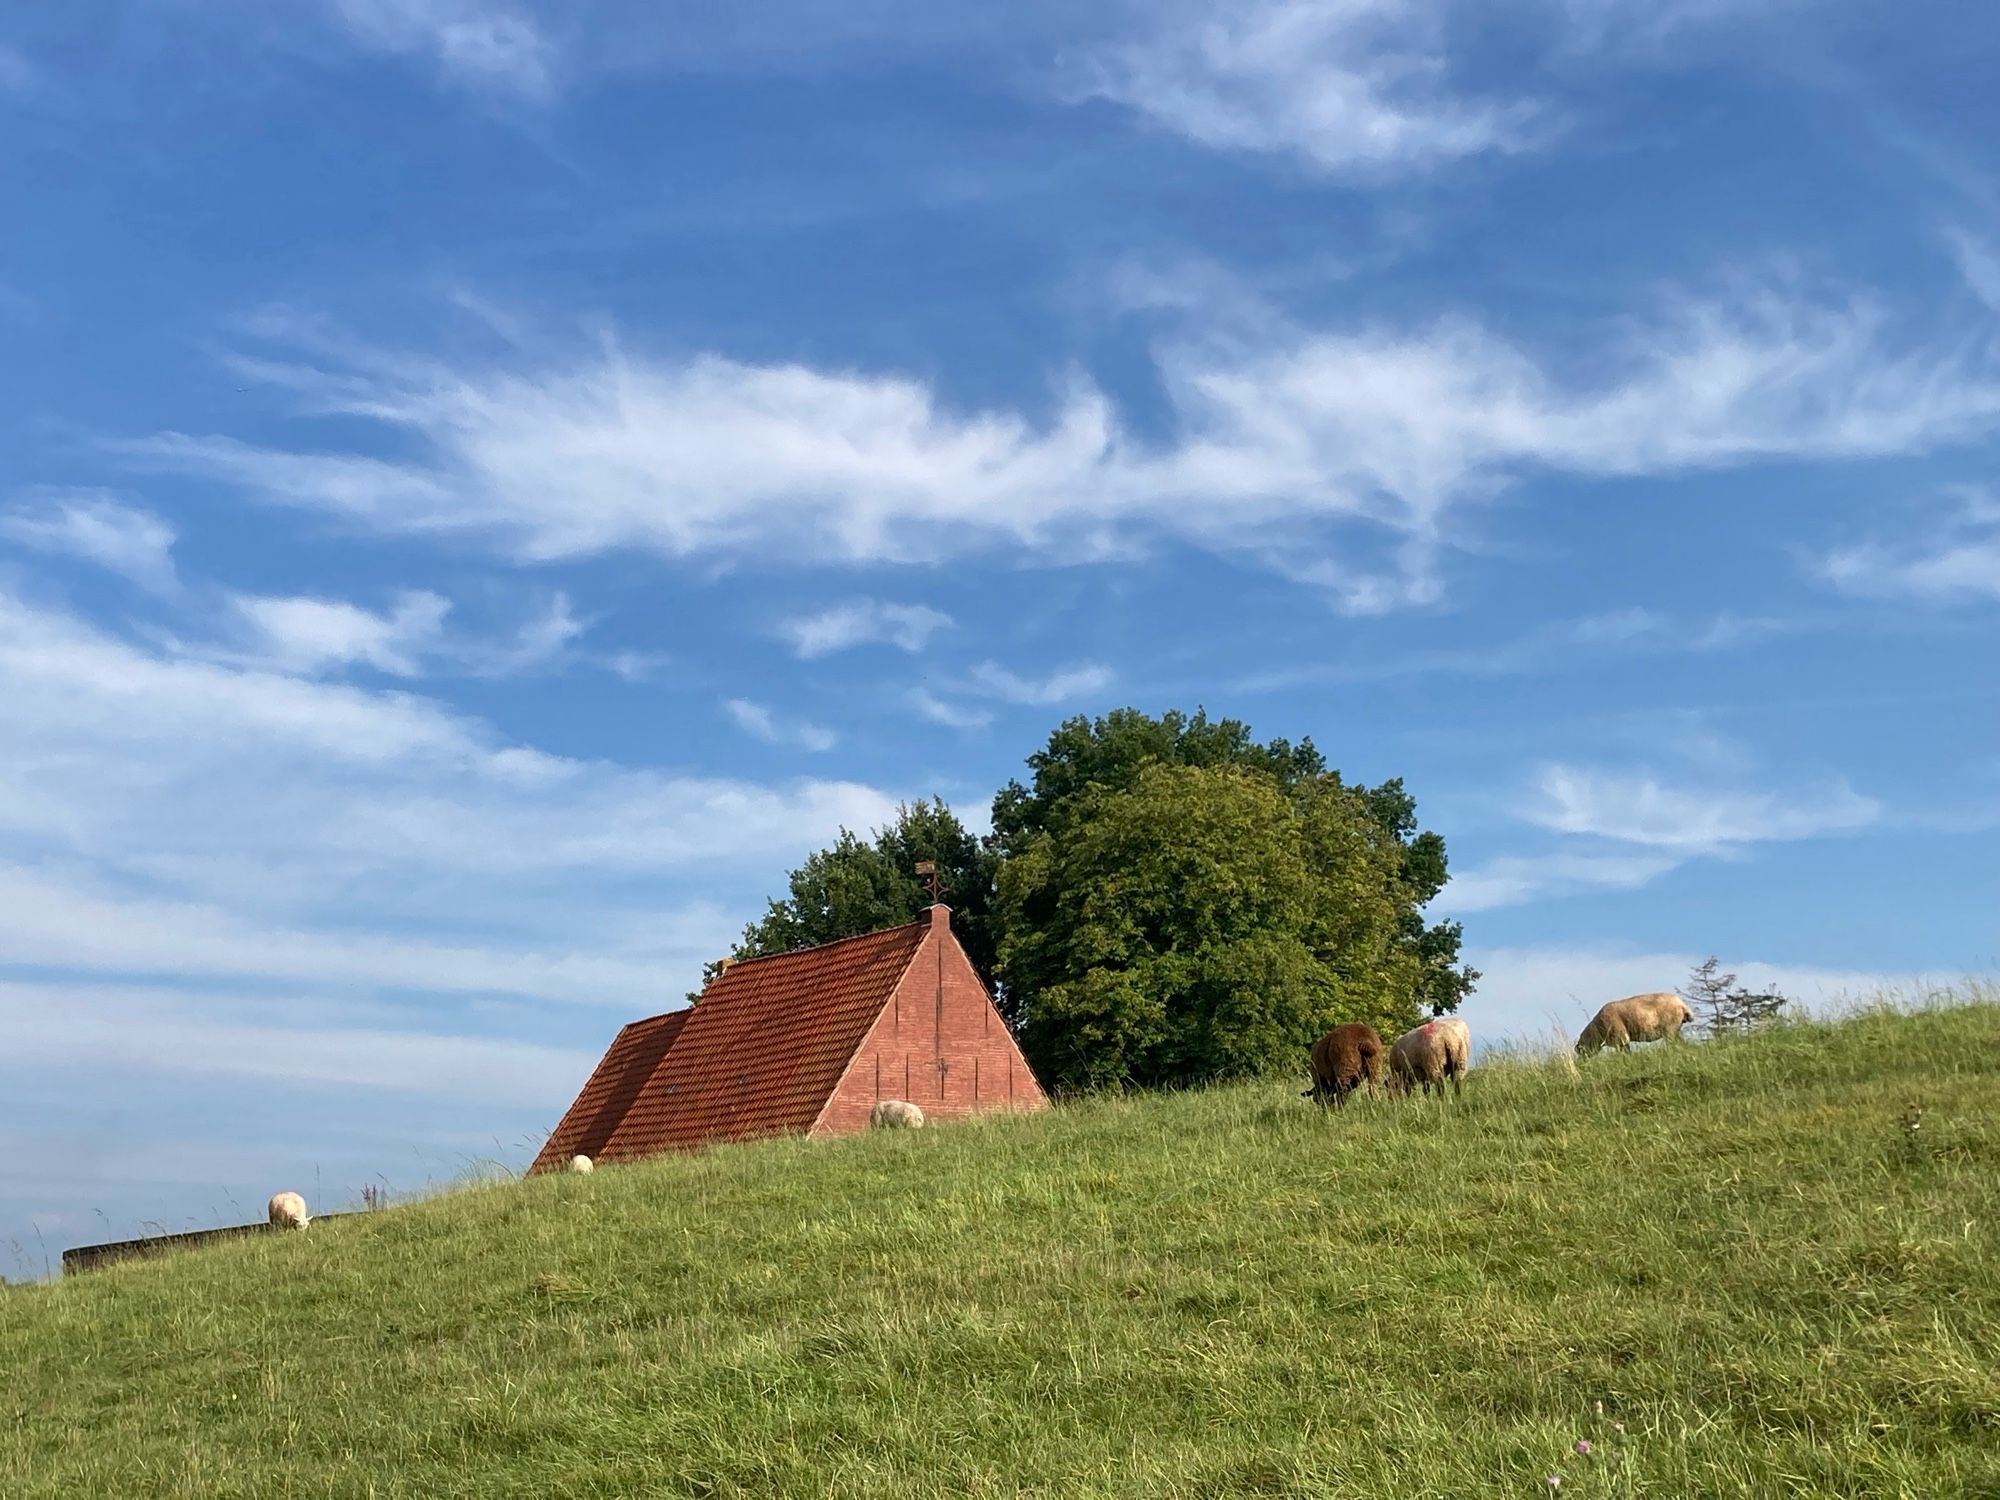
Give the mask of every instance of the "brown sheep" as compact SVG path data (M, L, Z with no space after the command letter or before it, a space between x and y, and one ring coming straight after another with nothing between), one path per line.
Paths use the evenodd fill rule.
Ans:
M1344 1107L1347 1096L1365 1084L1372 1090L1384 1082L1384 1047L1375 1028L1362 1023L1348 1023L1336 1027L1316 1043L1311 1054L1313 1085L1303 1096Z
M1427 1095L1435 1087L1441 1096L1448 1079L1455 1098L1460 1094L1462 1077L1469 1069L1470 1035L1464 1021L1454 1018L1435 1018L1404 1034L1389 1048L1390 1091L1407 1096L1420 1084Z
M1606 1003L1583 1030L1574 1047L1578 1055L1590 1055L1607 1046L1624 1050L1632 1043L1678 1037L1683 1025L1693 1020L1693 1013L1680 996L1669 991L1637 995Z

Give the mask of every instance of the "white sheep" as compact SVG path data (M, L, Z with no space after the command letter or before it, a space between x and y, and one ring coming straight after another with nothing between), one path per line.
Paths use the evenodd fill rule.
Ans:
M1693 1020L1693 1013L1679 995L1669 992L1654 992L1609 1002L1599 1009L1577 1040L1574 1051L1579 1055L1589 1055L1607 1046L1623 1050L1632 1043L1679 1037L1682 1026Z
M892 1099L878 1102L871 1111L869 1122L872 1128L920 1128L925 1122L923 1111L914 1103Z
M309 1227L310 1219L306 1202L301 1195L295 1192L287 1191L278 1193L270 1199L267 1212L270 1225L279 1229L304 1230Z
M1441 1094L1448 1079L1455 1097L1460 1093L1460 1081L1469 1068L1470 1038L1468 1026L1456 1017L1435 1018L1400 1036L1391 1046L1389 1060L1392 1089L1407 1096L1419 1084L1428 1094L1434 1086Z
M594 1171L594 1162L590 1156L580 1153L573 1156L567 1164L567 1169L570 1173L578 1175L586 1175Z

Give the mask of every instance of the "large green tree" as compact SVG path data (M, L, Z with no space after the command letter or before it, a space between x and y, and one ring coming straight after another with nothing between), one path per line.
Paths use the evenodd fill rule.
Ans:
M1459 926L1427 923L1422 910L1446 883L1444 840L1418 828L1414 803L1400 781L1349 787L1308 740L1258 742L1239 720L1126 710L1063 722L1029 762L1030 782L1010 782L994 800L992 836L976 839L939 800L906 807L871 842L849 831L790 875L789 892L745 931L738 957L785 951L911 920L930 900L913 868L920 859L938 862L957 931L1044 1079L1061 1087L1186 1083L1296 1063L1300 1049L1338 1019L1368 1020L1387 1030L1457 1006L1478 975L1459 962Z
M1359 1019L1390 1033L1416 1023L1428 1001L1424 953L1407 939L1409 847L1382 816L1377 791L1344 787L1329 773L1289 786L1244 765L1170 766L1142 766L1129 789L1083 788L1062 817L999 868L999 971L1025 1048L1044 1080L1060 1088L1191 1083L1294 1066L1314 1039L1338 1021Z

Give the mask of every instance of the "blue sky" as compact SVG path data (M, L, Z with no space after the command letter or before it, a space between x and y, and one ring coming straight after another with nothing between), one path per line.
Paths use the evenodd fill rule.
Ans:
M2000 14L1835 0L1546 0L1504 8L1408 0L973 6L548 4L519 0L172 0L17 12L0 30L0 1272L34 1271L63 1244L246 1215L281 1187L333 1207L378 1178L405 1192L487 1157L519 1164L621 1022L672 1005L810 847L933 792L972 816L1066 714L1199 705L1320 746L1351 777L1403 776L1452 852L1451 913L1487 977L1465 1014L1485 1036L1575 1025L1603 998L1675 984L1704 953L1815 999L1885 980L1991 972L1996 956L2000 452Z

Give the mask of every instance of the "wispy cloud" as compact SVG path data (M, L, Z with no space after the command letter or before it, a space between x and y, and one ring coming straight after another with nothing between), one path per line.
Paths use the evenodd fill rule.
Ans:
M1527 821L1549 830L1686 854L1715 854L1761 842L1798 840L1859 830L1880 820L1881 804L1838 781L1808 794L1790 796L1741 790L1676 787L1645 773L1624 774L1558 764L1543 768L1536 797L1522 812Z
M567 596L558 591L509 633L489 637L448 629L451 602L431 591L402 591L387 608L377 610L346 600L297 596L227 595L235 626L223 644L174 642L178 651L204 659L301 675L318 675L362 667L405 679L441 674L499 679L537 671L559 662L586 625L575 616Z
M1501 856L1462 873L1453 873L1438 905L1456 915L1519 905L1551 897L1600 890L1628 890L1644 886L1682 864L1678 856L1604 852L1596 853L1564 852L1531 856Z
M220 1004L154 990L0 982L0 1051L13 1066L232 1079L262 1079L297 1087L395 1091L463 1101L561 1100L596 1060L593 1054L506 1038L356 1025L324 1025L329 1006L294 999Z
M590 625L575 614L568 596L560 591L551 594L540 609L523 621L510 639L460 642L456 648L457 658L472 675L486 677L508 677L541 670L563 660L572 643L582 636Z
M172 554L175 530L154 513L128 504L100 491L51 492L0 514L0 538L41 551L77 557L122 575L154 593L172 593L178 584Z
M671 658L664 653L634 650L622 650L601 658L599 664L616 676L627 682L639 683L651 680L667 665Z
M839 827L875 826L892 814L895 798L867 786L829 778L768 785L726 777L674 774L552 755L407 691L380 691L243 664L208 662L120 638L70 615L0 595L0 760L11 768L0 790L0 861L14 872L0 905L0 947L24 962L115 972L346 976L349 981L572 994L609 978L559 979L630 951L631 941L605 938L603 924L631 905L630 891L593 905L592 881L610 885L691 868L752 868L798 854ZM492 925L476 942L436 936L475 919ZM647 983L661 983L657 954ZM634 931L659 928L657 913Z
M1477 153L1520 150L1530 138L1536 110L1523 100L1475 100L1453 91L1443 48L1444 12L1428 0L1251 0L1227 6L1172 0L1153 9L1150 36L1096 53L1086 92L1130 107L1155 123L1208 147L1293 154L1323 172L1348 174L1424 168Z
M1815 569L1824 580L1845 592L1865 597L1920 600L1941 604L2000 601L2000 502L1984 491L1964 490L1957 492L1944 516L1931 527L1929 536L1919 541L1868 541L1830 551L1815 560Z
M995 712L983 704L1000 703L1018 707L1049 707L1103 693L1116 678L1112 670L1103 664L1086 663L1055 669L1042 676L1025 676L991 661L979 663L958 680L937 679L934 686L914 688L907 697L913 710L925 719L956 730L971 731L986 728L995 720Z
M328 0L333 17L361 46L386 52L427 56L451 79L470 87L534 99L546 97L554 87L555 49L530 10L494 0Z
M1982 303L1994 312L2000 312L2000 254L1991 243L1961 228L1945 230L1946 243L1967 286Z
M1712 784L1675 784L1652 774L1551 763L1540 770L1533 793L1514 811L1521 821L1562 837L1558 847L1531 854L1501 855L1453 874L1438 903L1441 911L1463 914L1594 892L1634 890L1698 859L1739 857L1758 844L1798 841L1858 832L1881 821L1882 805L1839 780L1786 794ZM1736 748L1710 734L1681 732L1675 746L1691 760L1717 770L1741 770Z
M1724 24L1766 19L1788 7L1780 0L1569 0L1557 5L1511 7L1502 12L1421 0L1162 0L1135 12L1145 18L1139 35L1090 51L1076 93L1124 105L1155 125L1208 148L1282 155L1323 176L1370 179L1422 173L1461 159L1530 150L1562 136L1568 124L1560 101L1518 91L1497 94L1474 90L1464 81L1463 53L1502 30L1525 57L1628 67L1644 65L1679 43ZM1538 69L1536 89L1553 86L1557 70Z
M238 596L234 604L254 636L253 647L277 669L290 672L315 673L362 663L394 676L414 677L422 673L421 658L438 644L450 602L433 593L419 591L403 594L387 612L375 612L346 601L301 597Z
M1809 628L1807 620L1720 612L1705 618L1686 619L1636 606L1536 626L1508 639L1395 654L1369 653L1349 660L1257 671L1231 684L1233 691L1261 694L1311 683L1369 682L1432 674L1483 677L1552 672L1594 662L1657 654L1718 652Z
M35 70L25 56L4 42L0 42L0 92L26 92L35 81Z
M745 732L768 743L792 745L817 753L832 750L838 743L838 736L826 728L802 721L780 720L768 707L744 698L730 698L723 705L730 719Z
M988 660L976 666L969 673L968 683L972 691L1010 704L1026 706L1047 706L1102 693L1114 679L1113 670L1101 664L1084 664L1058 669L1040 677L1025 677Z
M0 862L0 936L13 963L91 973L171 978L178 984L220 979L291 982L314 990L379 988L442 994L498 995L616 1006L640 1005L657 993L660 978L658 961L617 954L551 951L524 944L440 941L379 930L326 929L255 919L219 903L135 895Z
M972 731L988 727L993 723L994 715L991 711L949 701L926 689L919 688L911 691L909 701L913 709L922 717L931 722L962 731Z
M635 548L677 556L780 553L797 561L918 562L996 547L1100 555L1167 533L1217 551L1249 552L1302 579L1315 577L1358 612L1435 598L1440 555L1452 545L1460 514L1536 471L1603 477L1670 474L1785 459L1841 459L1927 451L2000 429L2000 370L1989 355L1958 344L1937 350L1896 338L1885 311L1864 297L1820 299L1769 288L1673 305L1653 324L1633 324L1581 374L1461 318L1411 328L1262 326L1250 343L1194 325L1158 345L1155 356L1175 419L1171 442L1142 444L1094 386L1073 381L1047 424L1003 411L957 414L913 379L715 359L651 362L614 353L470 371L389 354L257 368L317 411L347 413L404 430L427 457L398 463L352 452L296 452L170 433L121 446L143 465L222 478L274 503L313 506L382 531L480 535L534 561Z
M779 635L791 643L796 655L803 659L813 659L868 644L887 644L912 654L922 651L935 634L952 626L951 616L927 606L864 599L836 605L818 613L789 619L778 626Z

